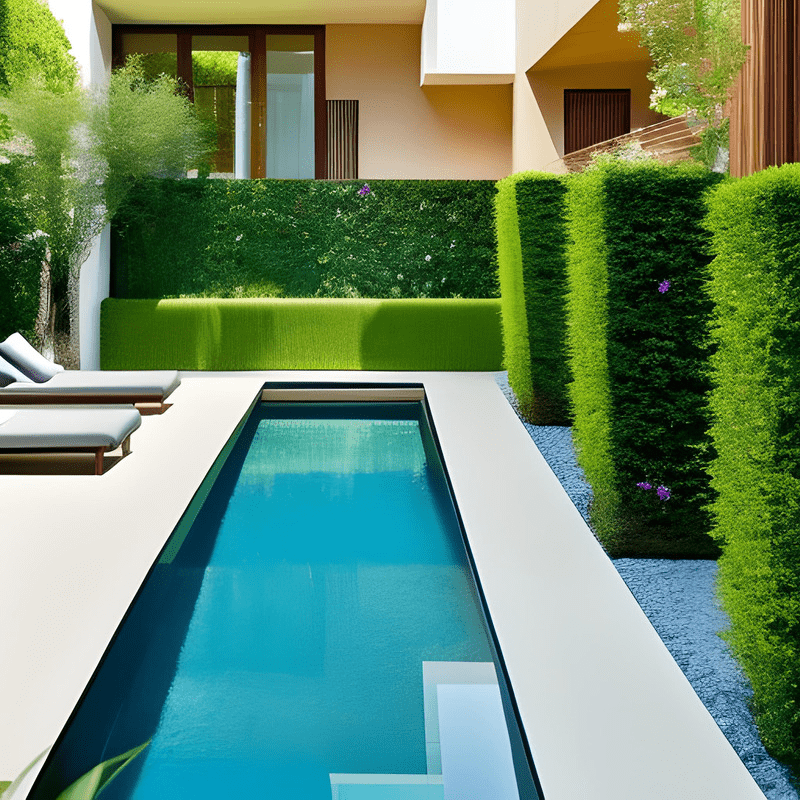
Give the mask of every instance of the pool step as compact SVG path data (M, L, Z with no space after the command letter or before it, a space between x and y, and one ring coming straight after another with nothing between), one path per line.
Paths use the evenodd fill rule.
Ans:
M423 662L423 687L427 775L330 774L332 800L463 800L466 796L477 800L519 800L510 744L494 664L490 662Z

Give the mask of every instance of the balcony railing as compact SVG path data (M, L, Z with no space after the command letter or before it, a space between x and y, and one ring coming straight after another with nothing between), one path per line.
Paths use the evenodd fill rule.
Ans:
M563 157L547 165L546 170L556 172L579 172L586 168L595 154L614 151L626 144L638 143L642 149L664 163L670 163L691 159L690 149L700 143L700 134L706 127L706 123L688 123L686 115L663 121L567 154Z

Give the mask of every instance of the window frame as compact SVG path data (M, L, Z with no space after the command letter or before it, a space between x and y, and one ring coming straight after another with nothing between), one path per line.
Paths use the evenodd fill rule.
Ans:
M266 35L314 35L314 113L315 179L327 179L327 114L325 70L325 25L173 25L113 24L112 29L112 66L119 66L124 62L122 40L123 34L177 34L177 77L186 86L189 99L193 101L194 93L191 56L193 36L248 36L251 56L251 178L266 178L266 122L267 64Z

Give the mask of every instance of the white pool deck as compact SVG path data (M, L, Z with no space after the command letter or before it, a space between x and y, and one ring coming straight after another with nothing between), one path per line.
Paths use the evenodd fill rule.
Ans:
M0 475L0 720L0 780L11 780L58 736L142 580L226 441L266 381L423 383L464 523L546 800L763 800L763 795L687 681L522 426L489 373L254 372L250 373L186 373L166 414L146 417L132 439L132 453L103 475Z

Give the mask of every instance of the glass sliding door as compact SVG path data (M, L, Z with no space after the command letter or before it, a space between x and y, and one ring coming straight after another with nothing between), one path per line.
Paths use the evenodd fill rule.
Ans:
M267 35L266 50L267 85L266 126L266 178L315 178L314 39L313 35Z
M247 36L196 36L192 37L192 82L195 105L199 113L212 126L216 136L216 148L212 158L211 177L250 177L249 160L249 141L250 129L249 106L249 40ZM237 144L240 149L245 141L247 145L246 168L241 153L237 154ZM239 169L234 168L238 161Z

